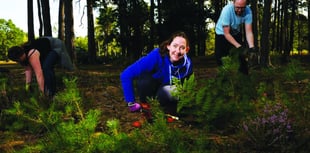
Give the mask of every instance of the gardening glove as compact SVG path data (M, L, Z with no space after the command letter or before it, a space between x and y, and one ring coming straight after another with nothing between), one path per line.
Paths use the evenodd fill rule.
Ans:
M249 54L253 53L257 54L257 51L255 47L252 47L248 49L248 52Z
M127 105L130 111L133 112L139 111L141 109L141 105L139 103L135 102L128 102Z
M241 46L237 48L239 57L241 59L247 59L248 53L248 49L242 46Z
M256 48L254 47L250 48L248 50L249 54L248 52L248 58L249 66L251 67L255 67L259 65L259 54Z

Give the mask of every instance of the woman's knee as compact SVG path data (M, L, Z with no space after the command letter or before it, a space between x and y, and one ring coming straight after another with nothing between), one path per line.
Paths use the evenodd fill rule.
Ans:
M172 85L166 85L164 86L163 86L159 88L157 93L157 97L160 103L164 104L165 103L169 103L176 102L177 100L177 98L173 95L173 91L174 92L176 87Z

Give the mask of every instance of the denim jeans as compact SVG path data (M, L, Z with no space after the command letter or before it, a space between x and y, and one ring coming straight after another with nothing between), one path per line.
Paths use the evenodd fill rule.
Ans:
M58 58L59 60L59 55L54 51L50 51L45 60L43 61L42 66L43 73L44 77L44 92L47 96L51 96L51 97L55 95L56 89L56 81L54 67L57 62Z
M170 85L163 85L157 80L153 78L151 74L144 74L140 76L137 81L137 88L141 103L142 102L147 102L147 98L157 98L161 106L164 110L165 113L168 113L172 115L176 115L177 99L171 95L171 91L173 90L174 86Z

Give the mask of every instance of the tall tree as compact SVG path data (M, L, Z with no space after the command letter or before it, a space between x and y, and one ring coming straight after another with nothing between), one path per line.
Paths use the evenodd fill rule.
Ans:
M283 52L282 57L282 62L287 64L288 60L290 54L290 50L288 42L289 42L289 11L288 13L289 5L289 1L291 0L283 0L282 6L283 4L283 9L280 11L283 11L283 20L282 35L283 33L282 42L284 54Z
M50 11L49 0L41 0L41 6L42 14L43 22L43 26L44 36L52 36L51 23L50 15Z
M94 22L93 9L94 1L92 0L87 0L87 13L88 33L88 46L89 62L91 64L95 64L96 58L96 48L94 32Z
M310 51L310 0L307 0L308 6L307 4L308 10L308 51Z
M43 36L43 22L41 8L42 4L41 6L41 0L37 0L38 9L38 13L39 25L39 35L40 37Z
M291 11L290 24L289 39L288 44L289 44L288 46L289 50L293 50L294 35L295 31L294 30L295 22L297 7L298 3L297 0L292 0L290 1L289 2L291 9L292 7Z
M154 42L155 44L154 40L156 39L154 39L155 35L154 37L155 31L155 18L154 13L155 15L154 11L155 13L155 5L154 0L150 0L150 12L149 16L150 28L149 41L148 45L149 44L147 49L150 50L154 47Z
M28 41L31 41L35 39L34 30L34 26L33 11L33 0L27 0L27 12L28 28Z
M197 18L198 16L197 25L197 44L198 56L203 56L205 55L206 45L206 28L205 30L206 25L205 21L207 17L211 17L208 15L210 15L209 13L204 11L204 0L199 0L197 5Z
M271 8L272 0L265 0L264 3L264 9L262 25L262 29L261 44L261 64L264 66L268 66L269 64L269 42L265 40L269 40L270 21L271 17Z
M74 48L74 30L73 9L72 0L66 0L64 1L65 13L65 41L66 47L71 58L73 62L74 64L76 60L76 56Z
M118 11L118 16L119 14L118 20L120 31L120 43L122 50L122 54L123 56L127 56L129 54L127 54L129 49L128 44L129 44L127 40L126 41L126 36L130 35L129 34L128 27L126 22L126 18L127 10L126 12L127 5L125 4L127 4L126 0L118 0L115 2L118 7L117 9Z
M252 27L253 25L254 42L254 47L255 45L258 49L258 36L259 26L259 22L258 18L259 20L258 5L257 0L253 0L249 1L251 2L251 8L253 15L253 22Z
M65 35L64 31L65 33L64 29L65 31L64 22L64 16L65 18L64 11L64 0L59 0L59 6L58 21L58 38L62 40L65 40Z

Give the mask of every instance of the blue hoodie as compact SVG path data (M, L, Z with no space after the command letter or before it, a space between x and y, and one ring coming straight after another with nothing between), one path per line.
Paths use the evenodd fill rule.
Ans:
M179 79L183 79L189 76L193 73L192 68L192 63L190 59L189 59L185 53L184 58L184 60L178 65L173 65L170 60L169 55L165 55L163 58L160 54L160 48L156 48L153 50L147 55L141 58L131 65L126 68L121 74L120 77L126 103L127 102L134 102L135 100L134 89L133 84L133 80L140 76L141 74L148 73L152 73L153 78L157 80L163 85L171 85L172 83L172 77L178 78Z

